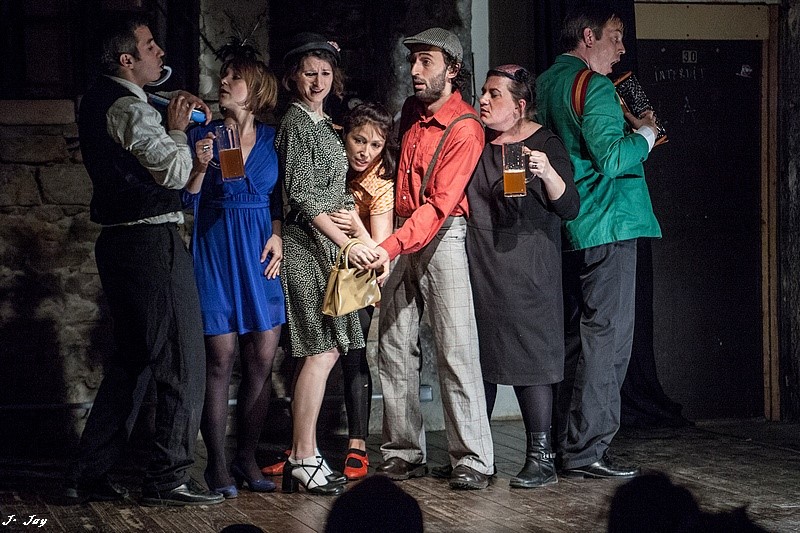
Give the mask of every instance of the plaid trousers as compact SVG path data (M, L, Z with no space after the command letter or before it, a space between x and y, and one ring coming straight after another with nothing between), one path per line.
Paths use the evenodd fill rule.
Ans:
M383 288L379 326L378 368L383 392L384 407L382 452L384 459L398 457L415 464L426 463L426 442L419 397L421 358L419 343L419 325L423 312L427 309L434 339L437 369L439 377L449 454L452 465L463 464L485 474L493 473L493 447L479 357L478 341L465 246L466 220L458 217L450 227L441 229L433 240L420 251L398 257Z

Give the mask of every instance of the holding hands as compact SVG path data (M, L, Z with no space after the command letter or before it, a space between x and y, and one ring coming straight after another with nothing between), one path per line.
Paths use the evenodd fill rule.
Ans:
M358 243L352 246L351 246L348 252L348 261L352 264L361 269L368 269L371 262L375 261L378 257L374 250L370 249L365 243Z
M377 279L378 284L382 286L390 271L389 266L390 261L388 252L383 248L379 246L376 246L371 250L376 258L364 267L368 269L376 270L378 274Z
M354 260L352 254L347 258L359 268L378 270L379 274L377 279L380 285L388 275L389 271L388 267L388 252L374 243L364 225L361 219L355 211L350 211L343 209L329 213L329 217L340 230L350 237L361 239L373 244L375 248L370 248L366 245L363 246L371 253L370 259L363 264L360 264ZM353 246L350 252L352 253L357 246Z
M377 258L366 266L366 268L374 269L378 270L383 269L383 272L379 275L378 281L381 282L388 276L389 270L388 266L390 260L388 252L384 248L377 246L372 250L377 257Z

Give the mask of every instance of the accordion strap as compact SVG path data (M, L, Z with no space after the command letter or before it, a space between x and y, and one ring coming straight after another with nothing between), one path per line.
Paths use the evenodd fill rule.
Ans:
M578 118L582 117L585 105L586 95L590 80L594 72L588 68L584 68L579 71L574 80L571 93L571 101L572 107Z

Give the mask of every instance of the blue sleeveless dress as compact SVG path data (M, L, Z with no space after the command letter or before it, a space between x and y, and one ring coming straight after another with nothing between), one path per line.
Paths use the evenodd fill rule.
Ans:
M263 275L268 260L261 264L260 257L264 246L272 233L272 220L282 220L282 192L278 179L278 162L274 147L275 129L256 121L256 142L245 164L246 179L222 182L215 146L214 159L208 167L200 192L196 194L183 193L184 204L193 207L195 217L192 238L192 253L203 318L205 335L216 335L234 332L239 334L269 330L284 323L286 319L284 297L279 277L269 280ZM195 128L188 133L190 149L194 150L195 143L222 121L218 120Z

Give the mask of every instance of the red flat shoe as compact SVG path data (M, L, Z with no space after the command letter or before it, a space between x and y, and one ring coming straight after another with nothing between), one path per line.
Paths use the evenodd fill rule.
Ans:
M369 460L366 451L350 448L346 457L345 464L343 473L348 480L352 481L361 479L367 476L369 464Z
M287 449L284 453L284 458L281 460L271 465L267 465L261 469L262 474L269 476L279 476L283 474L284 466L288 458L291 454L291 449Z

